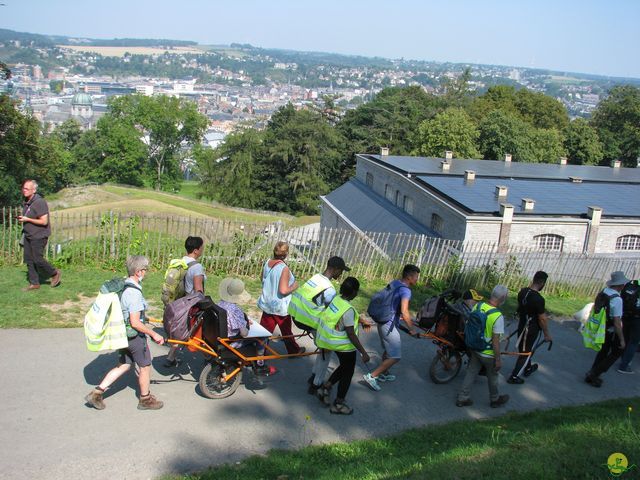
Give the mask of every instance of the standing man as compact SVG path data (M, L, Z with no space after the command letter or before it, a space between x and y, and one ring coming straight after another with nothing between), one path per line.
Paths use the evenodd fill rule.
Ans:
M629 282L623 289L621 295L623 302L623 331L626 344L626 347L622 355L621 362L617 372L625 374L632 374L635 372L630 368L630 364L636 352L640 339L640 286L638 280Z
M401 280L393 280L389 287L395 291L392 303L392 307L395 314L391 320L384 324L377 324L378 332L383 350L383 361L375 370L362 376L364 380L375 392L381 389L378 382L394 381L397 377L389 373L390 368L401 360L401 338L399 329L401 320L405 323L412 337L417 334L409 309L409 305L412 294L411 288L417 284L420 270L417 266L409 264L403 268Z
M50 265L44 257L44 253L51 231L49 219L49 211L47 203L37 192L38 185L35 180L29 179L22 184L22 193L24 200L22 214L16 218L22 225L22 239L24 251L24 261L27 266L29 286L22 290L27 291L40 289L40 278L46 279L51 278L51 287L57 287L60 283L61 272Z
M351 270L341 257L334 256L329 259L325 270L322 274L317 273L296 290L292 294L291 300L288 307L288 312L296 326L303 330L315 332L318 328L319 316L333 300L337 293L331 281L339 279L343 272ZM309 385L308 394L314 394L323 383L325 374L330 362L331 350L325 350L321 349L315 361L311 376L308 381Z
M468 348L470 360L463 383L462 387L458 394L456 406L465 407L473 404L470 394L472 386L482 367L486 370L490 396L490 407L496 408L506 404L509 399L509 395L499 395L498 386L498 373L501 367L500 346L500 337L504 332L504 317L498 309L506 300L508 293L508 289L502 285L495 286L487 303L481 302L476 305L474 312L479 309L486 315L486 324L484 332L484 341L491 345L484 350L478 351Z
M548 317L545 310L545 301L540 292L545 286L548 276L545 271L537 271L534 276L530 286L521 289L518 295L518 304L519 322L517 335L518 339L517 345L519 353L527 353L531 352L542 331L545 342L551 342L552 338L548 330ZM510 384L522 384L526 381L520 376L528 377L539 368L537 363L531 363L531 355L519 355L511 375L506 382Z
M611 279L605 284L608 286L599 293L594 304L594 312L599 312L602 308L606 308L606 330L604 343L598 352L591 368L585 377L585 382L595 387L601 387L603 381L599 376L608 370L622 354L625 349L625 341L622 327L623 303L620 293L629 280L622 271L616 271L611 274Z

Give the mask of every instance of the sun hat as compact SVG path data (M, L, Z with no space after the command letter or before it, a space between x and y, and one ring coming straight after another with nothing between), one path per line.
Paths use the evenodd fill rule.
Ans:
M611 279L605 283L609 287L613 286L617 286L624 285L630 281L625 275L624 272L620 271L616 271L611 273Z
M473 289L469 289L463 293L462 298L463 300L467 300L472 299L476 301L482 301L484 297L480 295L477 291Z
M245 286L242 280L235 278L227 277L220 283L219 290L219 295L222 300L232 303L246 303L251 299L251 295L245 290Z

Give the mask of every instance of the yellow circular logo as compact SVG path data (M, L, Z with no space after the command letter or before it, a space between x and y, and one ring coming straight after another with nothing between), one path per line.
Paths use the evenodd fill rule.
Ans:
M612 453L608 458L607 462L607 466L609 470L612 475L617 476L622 474L626 472L628 468L628 459L624 454L620 453Z

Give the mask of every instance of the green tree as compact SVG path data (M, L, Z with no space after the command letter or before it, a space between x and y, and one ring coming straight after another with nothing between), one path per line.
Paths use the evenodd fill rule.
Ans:
M55 129L53 133L62 143L65 149L70 150L77 144L82 134L81 126L75 119L71 118L60 125Z
M417 139L418 146L417 154L425 156L443 157L446 150L451 150L455 158L479 158L480 154L476 146L479 135L479 131L467 113L459 108L451 108L436 115L433 119L424 121L418 126Z
M632 167L636 165L637 159L640 155L640 88L627 85L613 87L609 93L609 96L598 104L592 118L592 125L596 128L599 137L603 144L604 160L608 162L617 159L623 160L625 166Z
M481 153L485 159L490 159L499 160L503 159L505 154L510 153L514 161L530 161L534 157L531 131L531 127L529 126L515 114L502 111L503 110L494 110L487 115L481 123L479 127L480 132L479 137L479 148Z
M564 144L567 154L569 163L575 164L592 165L597 165L602 161L603 155L603 148L596 130L583 118L575 118L568 126L565 130L565 139Z

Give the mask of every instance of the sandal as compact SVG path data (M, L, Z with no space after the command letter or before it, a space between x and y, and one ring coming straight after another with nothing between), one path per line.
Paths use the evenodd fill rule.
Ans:
M331 405L330 400L330 389L327 388L323 386L322 386L317 389L316 395L323 405L323 406L328 407Z
M335 414L347 415L351 415L353 412L353 408L349 407L346 403L334 403L331 407L330 409L330 413Z

